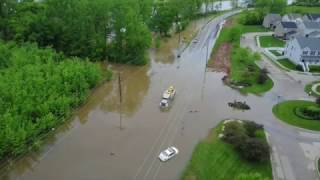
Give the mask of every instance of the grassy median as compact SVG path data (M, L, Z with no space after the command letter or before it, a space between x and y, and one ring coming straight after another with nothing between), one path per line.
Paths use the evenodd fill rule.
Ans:
M320 131L320 120L310 120L302 118L301 117L296 115L295 110L296 112L296 108L304 108L312 106L316 107L317 106L315 102L300 100L292 100L290 101L286 101L278 104L274 106L272 110L275 116L282 121L295 126L311 130Z
M218 135L221 130L222 124L219 124L216 128L212 129L207 138L201 141L196 147L193 153L192 158L189 163L184 173L182 178L183 180L206 179L229 180L234 180L241 174L259 173L263 177L268 179L272 179L272 171L271 164L270 160L265 161L261 162L250 162L244 159L239 154L232 145L225 142L218 137ZM263 131L259 131L259 138L263 138L265 140L265 135Z

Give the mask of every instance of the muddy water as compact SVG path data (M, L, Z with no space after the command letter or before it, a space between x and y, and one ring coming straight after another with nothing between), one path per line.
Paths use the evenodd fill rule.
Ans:
M206 56L206 38L211 37L209 42L214 42L213 32L217 24L213 24L198 35L199 43L193 44L183 51L181 58L176 59L177 45L177 35L162 44L163 48L150 50L150 64L144 67L114 66L114 70L121 71L123 96L122 110L123 114L123 121L119 117L119 98L117 74L114 75L114 80L101 86L94 91L85 105L79 109L71 121L60 128L46 140L46 144L39 152L33 153L18 160L2 170L3 179L25 179L29 180L58 179L122 179L178 179L191 155L194 146L202 138L206 136L208 130L222 119L237 116L250 119L255 113L270 117L270 112L266 113L263 108L256 108L254 113L234 111L226 106L227 101L248 99L250 105L263 106L272 106L276 100L276 95L270 94L265 96L269 101L261 102L261 97L251 96L246 97L223 85L221 79L224 74L211 72L205 74ZM170 85L175 85L177 89L177 94L172 107L168 112L162 112L158 107L162 92ZM159 162L157 158L160 151L171 145L177 146L180 150L180 154L173 160L165 164ZM203 20L196 24L192 24L187 31L193 32L207 22Z

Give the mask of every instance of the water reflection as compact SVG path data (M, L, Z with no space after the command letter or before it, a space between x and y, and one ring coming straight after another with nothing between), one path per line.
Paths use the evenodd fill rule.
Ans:
M122 113L127 117L132 116L140 107L149 88L150 83L150 79L148 75L148 71L151 65L147 65L140 67L131 66L117 67L121 73L122 98ZM114 73L114 80L110 83L110 87L108 92L104 98L103 96L103 100L99 108L105 112L115 112L119 113L120 108L119 93L118 77L118 73Z

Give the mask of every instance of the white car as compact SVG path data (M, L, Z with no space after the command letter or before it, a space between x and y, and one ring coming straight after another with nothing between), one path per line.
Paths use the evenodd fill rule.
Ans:
M162 162L164 162L170 159L179 153L178 149L177 148L172 146L173 147L170 147L160 153L159 158Z

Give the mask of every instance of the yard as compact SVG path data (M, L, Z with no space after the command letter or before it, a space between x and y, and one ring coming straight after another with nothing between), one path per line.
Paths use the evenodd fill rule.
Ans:
M278 39L272 36L260 36L260 43L261 47L267 48L268 47L284 47L285 45L285 41L281 40Z
M260 162L250 162L242 158L232 145L225 142L217 137L222 127L222 123L215 128L210 131L208 137L201 141L196 147L193 153L192 158L189 163L182 177L183 180L208 179L229 180L233 180L237 178L240 174L259 173L264 177L268 179L272 179L272 171L270 159L266 161ZM263 138L265 142L265 135L263 131L260 131L262 135L258 138Z
M246 93L250 93L259 94L265 92L269 90L273 87L273 82L269 77L265 76L267 80L263 83L257 83L258 79L261 74L261 69L254 63L261 58L254 54L249 50L244 50L241 48L239 48L241 34L251 32L263 32L267 31L265 28L259 25L245 25L239 24L238 20L241 14L239 14L229 19L225 24L217 40L215 45L210 59L207 66L216 71L222 71L226 73L230 76L231 81L235 83L235 85L245 84L248 85L240 89L241 92ZM243 53L245 54L238 54Z
M320 73L320 65L316 66L315 65L311 65L310 67L309 65L310 71L310 72L315 73Z
M310 101L298 100L293 100L289 101L286 101L281 103L274 106L272 110L276 117L282 121L295 126L311 130L320 131L320 121L318 120L310 120L302 118L299 116L297 116L295 112L296 108L303 108L311 106L317 107L316 103Z
M281 56L283 55L276 50L270 50L271 53L276 56Z
M291 70L298 71L297 67L296 69L297 66L288 59L282 59L278 60L279 63L285 67Z

